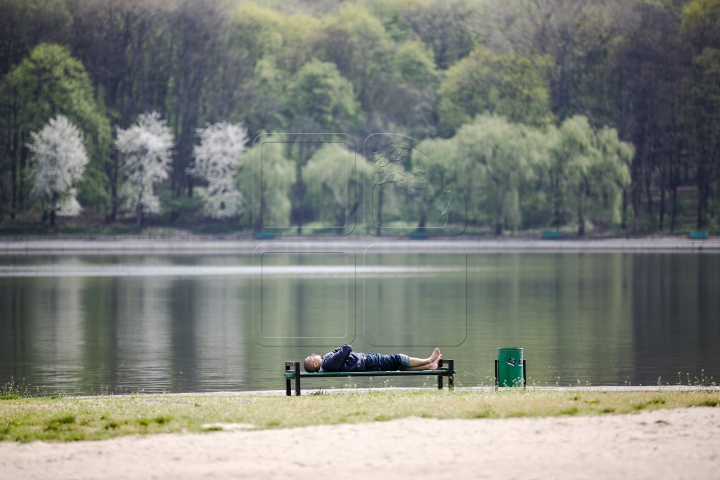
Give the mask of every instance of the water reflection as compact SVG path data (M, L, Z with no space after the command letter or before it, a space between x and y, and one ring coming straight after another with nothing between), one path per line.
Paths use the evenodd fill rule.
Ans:
M720 254L545 254L513 253L462 256L422 255L376 254L360 260L357 267L339 261L291 262L279 258L262 267L268 284L262 301L267 315L267 334L292 337L309 332L343 337L350 328L339 317L355 310L349 299L357 298L357 333L352 345L360 351L402 352L425 357L430 343L460 346L443 348L444 357L455 358L460 385L490 384L497 347L522 346L528 361L530 375L538 384L635 384L676 383L680 371L684 382L704 374L719 379L720 358ZM250 256L154 256L29 256L0 258L0 384L14 377L50 391L58 389L88 393L102 389L150 392L282 389L282 361L329 350L332 345L300 347L290 341L274 347L263 347L254 340L252 283L259 273ZM391 385L419 385L418 379L391 379ZM345 378L316 385L325 388L349 384ZM357 271L358 284L341 281ZM367 380L353 384L378 386L382 381Z

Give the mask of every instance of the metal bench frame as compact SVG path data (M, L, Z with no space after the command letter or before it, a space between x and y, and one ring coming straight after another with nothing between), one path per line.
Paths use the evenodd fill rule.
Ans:
M450 359L441 359L439 363L440 368L436 370L396 371L345 372L335 372L309 373L300 371L300 362L286 361L284 375L286 383L286 395L290 397L292 393L291 384L294 378L295 396L301 396L301 378L354 377L401 376L437 376L438 384L438 389L443 389L443 379L447 376L449 389L454 390L454 360Z

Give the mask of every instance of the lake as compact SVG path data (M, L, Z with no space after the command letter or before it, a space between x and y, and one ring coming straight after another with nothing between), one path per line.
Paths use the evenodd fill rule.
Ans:
M539 385L657 385L720 378L720 253L472 253L450 248L438 253L392 253L372 248L354 251L349 247L328 248L323 251L273 249L272 243L250 255L0 255L0 385L13 379L45 390L87 394L103 392L175 392L283 389L283 361L301 359L313 352L322 354L343 343L351 343L356 350L426 356L438 345L446 358L454 358L460 386L491 385L497 347L523 347L530 382ZM306 386L328 388L355 386L420 386L434 383L434 379L339 379Z

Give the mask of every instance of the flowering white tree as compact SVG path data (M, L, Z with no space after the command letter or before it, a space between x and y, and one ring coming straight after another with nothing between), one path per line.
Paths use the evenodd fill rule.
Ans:
M205 212L209 217L218 219L236 217L244 211L244 199L242 193L238 190L235 178L240 168L239 158L244 151L248 140L247 131L239 125L235 125L225 122L221 122L196 131L200 139L200 144L194 147L195 166L190 172L197 177L204 178L208 183L208 187L198 189L199 196L203 199L205 206Z
M28 147L33 153L34 162L29 175L33 182L31 196L39 202L45 212L49 212L51 225L58 229L54 216L77 216L82 209L76 198L77 190L72 186L82 178L85 166L88 162L83 136L77 127L70 122L65 116L60 115L56 118L51 120L39 133L31 132L32 140Z
M146 213L160 213L160 201L153 191L153 185L167 178L169 173L173 143L173 137L165 122L157 112L140 114L137 124L125 129L117 129L117 136L116 145L123 158L123 165L125 180L121 189L121 194L129 207L135 209L137 216L137 225L138 231L141 227Z

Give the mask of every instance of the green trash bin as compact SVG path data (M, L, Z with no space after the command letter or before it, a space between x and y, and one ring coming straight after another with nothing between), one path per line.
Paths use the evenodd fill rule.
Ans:
M498 348L498 358L496 362L496 386L503 387L525 387L525 376L523 356L523 348Z

